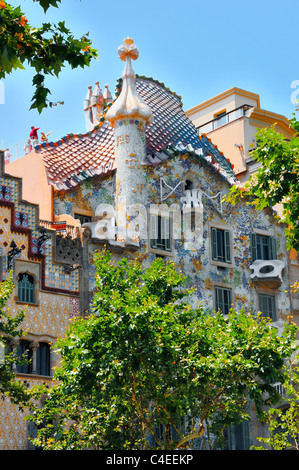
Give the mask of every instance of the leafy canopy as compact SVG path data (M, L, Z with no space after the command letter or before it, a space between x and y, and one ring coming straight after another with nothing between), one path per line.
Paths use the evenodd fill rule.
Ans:
M283 450L288 449L295 450L299 450L299 372L298 357L293 361L289 361L286 365L287 373L285 382L283 385L284 393L284 397L282 401L284 407L270 407L264 412L263 419L268 424L269 433L269 437L259 437L258 441L266 443L272 450ZM255 447L254 450L264 450L264 447Z
M191 308L191 291L184 288L184 279L171 263L157 259L145 270L137 259L130 261L123 259L115 264L109 252L103 251L95 256L97 291L94 298L92 314L85 318L79 318L72 322L65 337L57 342L62 361L55 373L55 386L50 390L43 388L32 391L36 400L44 393L43 407L33 407L30 418L39 428L35 444L45 449L78 449L82 448L123 449L149 448L174 449L182 447L210 429L219 437L227 425L248 417L246 405L248 399L254 400L259 411L266 399L273 403L280 397L271 384L284 376L282 369L284 358L291 354L296 327L288 323L284 335L279 337L270 320L260 317L256 318L243 311L238 313L232 310L227 319L220 314L206 315L202 308Z
M48 99L50 91L45 85L45 76L50 75L58 76L61 70L67 63L73 68L89 66L91 59L97 57L97 51L91 48L91 40L84 36L77 40L66 26L64 20L56 24L44 23L39 28L31 26L19 6L15 8L5 1L0 0L0 79L18 69L24 69L24 63L35 70L35 74L33 78L34 92L31 109L35 108L40 112L49 105L53 104ZM49 6L58 7L61 0L37 0L46 13Z

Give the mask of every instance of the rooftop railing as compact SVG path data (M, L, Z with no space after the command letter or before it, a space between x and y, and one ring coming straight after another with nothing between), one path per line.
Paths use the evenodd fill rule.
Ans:
M66 236L70 236L73 238L80 236L80 230L78 226L74 226L70 225L65 222L54 222L40 219L39 222L40 226L42 226L49 230L52 230L58 233L62 233Z
M224 113L213 119L197 127L199 134L205 134L210 132L218 128L236 120L246 115L246 111L254 106L252 106L245 104L231 111Z

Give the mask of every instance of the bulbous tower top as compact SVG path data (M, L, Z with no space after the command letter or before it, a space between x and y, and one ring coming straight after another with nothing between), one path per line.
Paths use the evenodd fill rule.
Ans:
M122 76L123 81L120 95L106 113L106 118L110 123L113 128L116 121L125 118L142 119L147 124L151 123L153 119L153 115L150 108L137 93L135 83L135 74L132 65L132 60L136 60L139 56L139 51L131 38L126 38L123 45L118 48L118 53L121 60L125 61L125 67Z

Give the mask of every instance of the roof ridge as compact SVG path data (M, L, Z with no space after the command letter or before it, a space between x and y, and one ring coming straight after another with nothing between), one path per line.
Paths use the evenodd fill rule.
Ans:
M183 106L182 97L165 85L165 83L158 80L152 77L148 77L144 75L140 75L136 73L135 75L137 80L138 79L151 81L154 83L162 87L168 92L176 98L177 98L182 108L183 108ZM120 94L121 88L122 78L120 77L117 81L115 93L116 97Z

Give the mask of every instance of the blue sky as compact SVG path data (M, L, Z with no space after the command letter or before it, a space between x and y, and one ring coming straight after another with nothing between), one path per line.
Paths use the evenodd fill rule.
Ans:
M78 38L89 31L94 46L99 52L99 61L92 61L90 68L74 70L65 67L58 78L52 77L45 84L52 90L51 101L65 101L65 105L47 109L39 115L37 111L29 110L33 92L32 85L33 72L29 69L15 72L4 80L5 94L5 103L0 105L0 147L9 147L15 155L15 144L21 142L19 146L19 157L22 153L23 141L27 139L31 125L39 127L46 133L52 131L51 140L56 141L68 133L82 133L86 131L83 109L83 102L88 86L99 80L102 91L107 83L113 95L117 79L121 76L123 65L118 56L117 49L125 37L130 36L138 46L140 55L134 66L135 73L153 77L181 96L186 110L234 86L260 94L262 108L291 117L295 106L291 103L292 83L297 80L299 90L298 0L251 0L246 2L231 0L204 1L200 0L153 0L149 2L112 0L108 2L99 0L62 0L59 8L50 8L45 16L39 5L30 0L11 1L14 6L21 4L23 11L31 24L37 26L46 21L54 22L65 20L67 26Z

